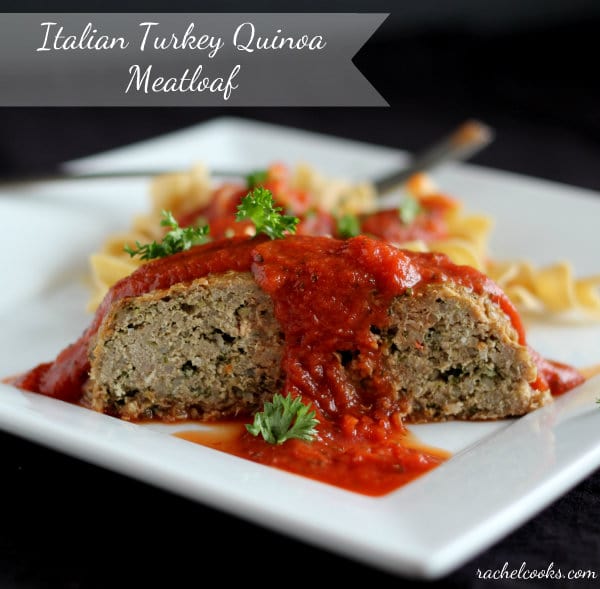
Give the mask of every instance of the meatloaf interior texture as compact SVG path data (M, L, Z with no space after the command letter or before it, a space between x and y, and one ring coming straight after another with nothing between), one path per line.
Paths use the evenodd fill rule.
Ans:
M122 300L115 304L104 320L90 351L91 370L83 401L87 406L127 419L215 419L251 413L282 388L283 382L280 366L285 339L275 317L271 299L258 287L251 273L229 272L196 280L190 284L178 284L168 289ZM521 415L548 402L551 395L531 388L530 384L536 377L536 367L526 348L518 343L518 336L509 319L497 305L465 288L445 283L429 285L415 294L397 297L391 304L389 325L383 329L374 329L397 392L399 406L406 414L407 421L429 421L451 419L492 419ZM353 362L345 363L341 354L338 361L349 371L353 370Z
M213 275L137 297L123 299L116 304L103 322L92 350L90 379L82 401L93 408L127 419L214 419L253 412L282 387L280 364L283 347L283 336L274 317L271 299L256 284L250 273L229 272L221 275Z

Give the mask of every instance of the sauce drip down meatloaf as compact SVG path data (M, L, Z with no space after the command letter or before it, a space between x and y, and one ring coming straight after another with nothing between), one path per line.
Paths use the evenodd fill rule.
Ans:
M260 237L217 241L147 264L114 286L81 339L61 353L54 362L40 366L19 379L18 386L69 401L83 400L94 408L129 419L158 417L162 419L215 418L253 412L278 389L304 396L330 418L339 413L388 415L398 411L414 419L497 418L522 414L549 401L553 367L528 350L521 321L512 304L489 278L470 267L453 265L443 254L405 252L376 239L362 236L343 241L324 237L291 236L273 242Z
M398 444L390 441L402 428L402 421L426 421L452 419L492 419L522 415L551 401L551 394L570 389L584 380L574 369L544 360L527 347L524 331L515 308L494 282L473 268L452 264L445 255L402 251L381 240L362 235L345 241L324 237L293 236L271 241L263 237L223 239L148 263L115 285L109 292L83 336L50 363L41 365L18 379L16 386L76 403L125 419L213 420L255 413L276 392L290 393L313 405L320 423L318 435L338 452L348 439L368 445L371 455L375 443L389 471L399 470ZM255 447L237 453L263 456L262 462L277 463ZM289 453L311 445L294 439ZM440 461L421 459L421 472ZM388 482L368 492L379 494L390 489Z

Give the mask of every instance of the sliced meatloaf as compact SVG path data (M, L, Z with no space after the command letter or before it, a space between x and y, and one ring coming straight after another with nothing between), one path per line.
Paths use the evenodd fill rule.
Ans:
M89 407L127 419L212 419L252 413L282 387L281 361L285 338L275 317L272 299L260 289L250 272L225 272L116 302L104 319L90 350L91 369L83 400ZM536 378L536 366L526 346L519 344L517 332L504 312L486 296L474 294L470 289L447 283L430 284L421 290L394 298L390 308L390 320L384 329L373 328L396 392L397 407L411 422L451 419L491 419L521 415L550 401L550 393L529 386ZM355 354L345 349L336 360L355 383L364 378Z
M527 347L518 344L515 330L503 311L485 296L480 296L465 288L446 284L428 285L424 292L411 297L399 297L394 300L391 310L394 319L382 342L389 356L389 366L400 395L406 395L410 401L408 420L413 422L455 419L493 419L522 415L551 401L550 390L539 391L530 385L537 378L537 367Z
M280 365L284 339L273 314L273 306L268 295L259 289L249 272L228 272L197 279L190 284L177 284L168 289L123 299L116 303L101 325L90 353L90 379L84 394L83 402L96 410L107 412L126 419L213 419L252 412L281 388Z

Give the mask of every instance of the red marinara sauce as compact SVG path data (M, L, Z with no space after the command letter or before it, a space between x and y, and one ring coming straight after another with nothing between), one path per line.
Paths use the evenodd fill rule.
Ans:
M319 437L311 443L293 439L280 446L267 444L262 439L248 434L243 423L237 422L220 423L218 427L212 427L202 430L195 429L178 432L175 436L231 454L369 496L382 496L408 483L442 463L451 456L449 452L423 445L398 423L381 431L375 426L371 426L371 435L356 434L353 423L347 423L348 430L337 427L329 421L322 421L318 428Z
M544 358L529 346L529 352L537 366L538 374L537 379L531 386L540 390L549 389L554 397L563 394L581 384L585 381L585 377L577 370L572 366Z
M448 225L449 215L460 207L459 202L444 194L431 194L418 196L418 211L414 219L409 222L404 222L397 208L358 215L356 219L362 233L378 237L395 244L416 240L429 242L447 237L449 232ZM345 237L339 233L337 218L330 212L321 209L317 203L312 202L307 192L294 187L289 169L284 164L273 164L263 172L264 176L259 185L271 192L277 205L288 213L297 216L300 221L296 229L296 235ZM236 213L242 200L251 190L251 186L235 183L224 183L213 191L209 202L179 215L177 220L181 227L209 224L210 234L215 239L237 236L253 236L254 226L248 221L236 222Z
M401 250L381 240L362 235L345 241L324 237L292 236L271 242L261 237L250 239L241 237L213 242L145 265L113 287L98 310L91 325L77 342L62 352L54 362L39 366L17 380L16 386L72 402L79 401L89 371L88 346L112 304L123 297L130 297L227 270L251 271L260 287L272 297L276 317L285 336L282 369L285 379L283 392L299 396L314 407L320 422L317 439L310 443L294 440L273 447L245 431L220 448L237 455L369 495L382 495L435 467L446 458L446 454L417 447L409 442L400 417L404 408L385 368L383 353L376 334L388 325L388 310L393 298L411 289L415 292L431 283L454 282L488 296L502 308L514 325L521 343L525 345L525 335L517 311L495 283L472 267L454 265L444 254L410 252ZM542 375L535 384L539 387L572 385L559 375L549 381Z
M395 244L416 240L421 240L427 243L434 240L443 239L448 236L448 215L459 207L459 203L453 199L443 194L433 194L419 197L419 211L414 219L409 223L404 223L397 208L379 211L363 216L360 223L361 232L377 236Z

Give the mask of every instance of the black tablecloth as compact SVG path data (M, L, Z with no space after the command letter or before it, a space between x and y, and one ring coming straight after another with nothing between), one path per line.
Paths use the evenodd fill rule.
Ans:
M463 119L477 116L497 129L497 141L474 160L478 163L600 190L600 94L594 70L589 72L578 57L593 54L597 22L484 36L454 31L376 38L356 60L391 104L391 109L0 109L0 173L49 169L59 162L149 137L223 114L242 116L413 150L419 149ZM0 495L2 502L0 533L0 587L39 588L51 587L198 586L209 582L211 572L224 582L242 586L251 583L286 585L287 577L276 573L282 565L292 577L308 586L320 581L339 584L367 581L371 586L406 586L413 583L304 544L128 478L79 461L9 435L0 434ZM526 524L434 586L475 587L513 585L510 581L479 580L476 570L501 569L506 561L510 568L546 569L551 563L562 569L593 569L600 575L600 473L595 473ZM592 582L578 581L573 586L592 586Z

